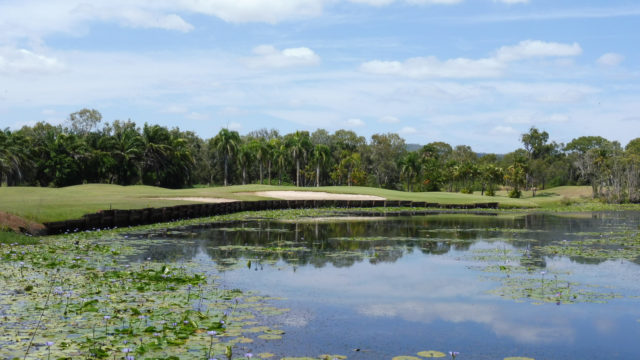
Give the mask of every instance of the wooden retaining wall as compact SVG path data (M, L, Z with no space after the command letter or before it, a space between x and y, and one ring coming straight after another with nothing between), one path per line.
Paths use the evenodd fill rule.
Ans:
M104 210L97 213L84 215L81 219L44 223L47 234L58 234L72 232L149 224L228 214L246 211L335 207L340 208L406 207L419 208L470 209L498 209L498 202L467 204L443 204L423 202L379 200L264 200L247 202L242 201L208 204L194 204L160 208L150 208L127 210Z

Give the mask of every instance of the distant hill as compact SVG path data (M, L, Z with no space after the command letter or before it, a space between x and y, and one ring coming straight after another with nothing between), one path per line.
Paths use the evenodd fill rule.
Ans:
M423 145L417 144L406 144L405 147L407 151L411 152L419 150L423 147ZM477 153L477 156L480 158L484 156L492 154L493 153ZM498 159L502 159L504 156L504 154L496 154L497 158Z

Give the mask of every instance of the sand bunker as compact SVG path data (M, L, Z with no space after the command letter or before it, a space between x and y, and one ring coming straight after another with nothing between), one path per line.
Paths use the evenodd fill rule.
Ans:
M187 201L195 202L212 203L219 203L234 202L239 200L237 200L221 198L195 197L174 197L172 198L154 198L152 199L162 200L166 200Z
M376 196L367 195L345 194L337 194L324 192L302 191L263 191L261 192L255 192L249 194L265 197L287 200L385 200L385 198Z
M326 217L304 217L293 219L280 219L275 221L285 223L314 223L329 222L333 223L338 222L349 222L372 221L376 221L385 220L386 218L382 216L330 216Z

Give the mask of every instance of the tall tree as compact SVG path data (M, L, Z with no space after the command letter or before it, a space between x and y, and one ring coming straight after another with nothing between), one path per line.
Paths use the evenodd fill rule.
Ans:
M224 186L228 186L228 173L229 163L230 159L234 156L240 144L240 138L239 134L235 131L230 131L224 127L215 137L213 142L215 147L219 153L223 155L224 161Z
M68 119L72 132L80 136L85 136L95 128L102 120L102 114L97 110L84 108L76 112L70 114Z
M316 144L313 150L312 160L316 167L316 187L320 187L321 170L325 167L328 162L330 158L330 149L327 145L321 144Z
M237 160L242 172L242 184L245 185L247 180L247 169L251 164L255 156L254 152L255 148L253 147L251 143L245 143L240 146L237 153Z
M416 152L409 152L401 159L400 164L400 169L401 173L405 178L407 182L407 191L412 192L413 188L412 186L417 176L419 175L421 168L420 155Z
M309 138L309 133L305 131L297 131L288 138L287 145L292 156L296 164L296 186L301 186L300 178L300 168L301 160L306 156L309 149L311 145Z
M405 141L397 134L391 132L386 134L376 134L372 135L370 144L372 171L375 175L377 184L380 187L390 188L396 183L399 178L398 164L403 155L406 153L406 146Z
M269 157L269 148L266 141L262 137L252 141L251 144L252 149L259 166L259 178L260 184L263 184L263 169L264 163Z

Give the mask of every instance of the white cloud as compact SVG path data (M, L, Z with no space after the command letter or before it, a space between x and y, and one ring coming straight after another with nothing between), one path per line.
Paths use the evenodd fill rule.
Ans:
M186 115L187 120L188 119L195 120L205 120L209 119L209 117L208 115L193 111Z
M492 0L495 2L503 3L511 5L512 4L522 4L529 3L529 0Z
M438 60L436 57L431 56L429 57L423 57L411 58L403 62L395 61L381 61L377 60L366 62L361 65L361 70L368 73L390 75L398 75L416 78L487 78L500 76L503 70L503 65L493 59L482 59L476 60L460 58L443 61Z
M51 73L60 71L64 68L63 64L57 58L35 53L25 49L17 49L8 47L0 48L0 73L12 74L23 73Z
M463 0L405 0L405 2L409 4L422 5L452 5L457 4L463 2ZM347 0L350 2L364 4L374 6L384 6L396 2L396 0Z
M517 134L517 131L513 128L509 126L496 126L489 132L493 135L510 135Z
M396 117L392 116L384 116L377 121L381 123L392 124L399 123L400 121L401 120Z
M609 66L617 66L621 64L624 60L625 58L623 55L615 53L606 53L601 56L597 61L598 65Z
M582 48L578 43L568 44L529 40L525 40L514 46L505 46L499 49L496 53L495 58L502 62L507 62L516 61L534 58L553 57L562 57L577 56L582 54Z
M178 114L185 113L189 112L188 111L188 109L186 107L178 105L169 105L163 110L162 111L162 112Z
M351 128L360 127L362 127L366 124L361 119L355 118L351 118L346 121L347 126Z
M261 45L253 49L253 52L256 56L247 60L247 64L252 67L257 67L280 68L298 66L306 66L315 65L320 63L320 57L312 50L306 47L290 48L279 50L270 45Z
M431 323L437 320L442 320L454 323L463 323L472 322L489 326L495 334L512 338L520 342L533 344L546 343L553 343L571 341L575 336L574 332L567 322L559 319L545 322L531 322L524 325L517 317L503 311L492 305L456 303L452 302L428 303L411 302L410 301L392 304L376 304L361 306L355 310L359 313L368 317L400 318L408 321L424 323Z
M417 133L417 131L414 127L406 126L399 130L399 132L400 134L405 135L409 135Z
M230 130L239 131L243 128L242 124L241 124L237 122L232 122L228 124L227 128Z
M477 59L457 58L442 61L433 56L411 58L404 61L387 61L375 60L363 63L360 68L364 72L376 74L404 76L414 78L452 78L456 79L477 78L493 78L502 76L509 63L517 61L535 58L576 56L582 53L580 45L576 43L571 44L526 40L514 46L505 46L497 50L493 57Z
M181 0L179 6L189 11L215 16L230 22L256 22L277 23L286 20L297 20L308 17L317 16L322 13L324 4L328 2L327 0L247 0L243 1L233 0L210 0L206 1L198 0ZM173 2L168 0L164 2Z

